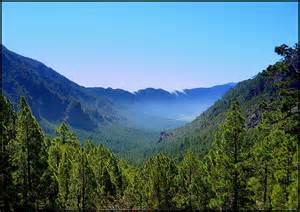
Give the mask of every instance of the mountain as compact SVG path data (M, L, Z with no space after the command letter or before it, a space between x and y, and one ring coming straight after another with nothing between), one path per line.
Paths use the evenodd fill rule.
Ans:
M2 46L1 54L3 62L3 93L16 105L20 96L24 95L37 118L52 123L57 123L65 121L75 128L90 131L96 130L99 126L115 122L133 127L147 128L161 130L180 126L198 115L227 91L235 85L234 83L216 86L209 88L204 88L186 89L182 91L169 92L162 89L146 88L132 93L121 89L103 88L99 87L93 88L86 88L75 83L58 73L54 70L37 61L17 54ZM155 124L145 124L147 120L152 120Z
M227 83L229 84L220 85L207 88L184 89L183 91L174 91L171 93L164 91L160 89L150 89L140 90L135 93L137 97L138 101L134 105L136 109L142 108L150 114L158 114L163 117L167 118L171 118L182 121L186 122L191 121L205 110L211 105L218 99L221 98L224 93L234 87L236 83Z
M55 137L45 137L24 98L20 101L19 112L14 111L6 97L0 96L1 120L1 147L0 168L1 184L0 207L3 211L64 209L81 210L116 210L128 209L171 210L175 209L184 211L197 210L298 210L299 176L299 139L300 135L299 120L299 93L300 89L299 74L298 44L293 48L283 45L274 49L285 58L269 67L252 79L241 82L228 92L210 108L191 123L175 131L161 132L159 142L156 146L165 145L158 154L150 148L139 149L141 143L125 142L124 137L133 140L132 135L145 137L144 133L139 134L138 131L114 125L111 131L103 130L102 133L122 135L122 140L111 149L118 154L125 153L129 157L136 153L135 163L144 154L152 156L139 165L131 164L115 155L103 145L96 145L90 141L81 143L67 125L61 124ZM78 104L74 106L75 122L79 121L76 114L79 108ZM206 153L203 150L203 144L211 145ZM171 157L160 152L173 153L176 157ZM106 140L107 144L111 144L111 140Z
M165 90L152 88L141 89L135 92L130 92L125 90L119 89L108 88L96 87L89 87L85 89L92 94L105 97L115 102L123 104L127 104L141 102L158 102L156 101L164 102L168 102L197 101L215 101L216 98L221 96L228 90L236 85L236 83L226 83L228 84L219 85L207 88L203 88L185 89L181 91L177 91L169 92Z
M131 156L138 154L142 157L147 152L151 152L152 145L158 140L161 132L170 129L182 126L194 118L211 105L227 91L234 87L234 83L205 88L186 89L182 91L177 91L169 92L162 89L147 88L134 92L129 92L121 89L103 88L99 87L93 88L86 88L75 83L38 61L16 54L1 45L2 69L2 88L3 93L11 101L16 109L20 96L25 96L26 100L30 106L33 113L47 134L53 135L57 126L63 121L69 124L81 139L89 139L93 138L95 142L107 144L114 152Z
M161 129L178 127L190 121L210 106L228 90L235 86L235 83L230 83L206 88L185 89L182 91L175 91L171 92L161 89L148 88L139 90L132 93L121 89L103 88L86 88L90 93L108 98L110 100L123 108L126 108L127 116L130 123L134 123L136 127L153 128ZM149 126L147 119L151 120L158 123L151 126Z
M299 104L299 92L294 92L300 90L299 72L298 47L294 49L280 50L278 46L276 52L284 56L284 59L274 64L269 66L264 70L251 79L240 82L224 94L222 98L218 100L204 112L190 123L176 129L165 132L161 135L156 146L156 152L167 152L173 155L181 156L186 150L191 150L200 154L205 154L211 147L213 141L229 109L230 104L234 99L240 103L242 112L246 120L246 127L249 129L254 128L260 121L262 117L262 113L267 110L263 108L269 107L271 111L277 108L271 108L270 104L276 107L287 107L287 111L295 112L300 111L296 104ZM288 52L289 56L283 55L284 50Z
M102 123L108 120L114 120L116 112L113 108L112 103L101 97L91 95L85 92L85 88L73 82L41 63L32 59L21 56L10 51L3 46L2 47L1 55L2 59L3 93L12 101L13 105L16 105L20 96L25 96L31 107L35 116L40 120L44 119L50 122L59 123L57 122L65 121L75 128L87 130L92 130L96 129L98 124Z
M1 78L2 86L2 92L12 103L16 110L20 96L25 96L26 100L35 116L45 132L49 135L54 135L57 127L63 121L69 124L81 140L92 139L96 143L102 143L129 160L133 156L142 158L150 140L155 140L157 136L153 133L141 130L130 128L119 124L126 118L119 113L119 108L113 102L101 95L95 95L87 91L87 89L69 80L52 69L37 61L17 54L1 46L2 70Z

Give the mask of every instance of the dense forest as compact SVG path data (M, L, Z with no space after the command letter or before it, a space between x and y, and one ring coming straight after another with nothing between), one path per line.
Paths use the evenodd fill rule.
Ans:
M134 165L118 157L103 145L96 145L90 140L81 142L64 122L56 130L56 135L51 137L44 134L39 124L33 115L24 97L20 98L17 112L6 97L1 94L1 161L0 165L1 189L0 209L6 211L28 208L35 209L118 209L122 208L131 209L143 209L147 208L162 209L212 209L221 210L229 209L233 210L248 209L299 209L298 195L299 159L298 149L299 141L299 62L298 58L299 50L298 44L293 48L283 45L274 49L283 59L265 70L258 76L265 76L273 79L272 98L267 97L258 99L256 103L261 114L254 125L247 123L244 111L245 103L238 98L229 98L222 122L214 128L214 135L209 137L213 140L205 154L199 154L195 151L185 151L182 157L175 159L172 155L159 152L153 155L141 165Z

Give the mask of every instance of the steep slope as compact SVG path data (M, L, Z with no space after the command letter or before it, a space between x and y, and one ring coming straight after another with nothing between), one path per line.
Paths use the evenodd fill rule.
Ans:
M39 62L32 59L21 56L10 51L1 45L2 71L2 92L13 104L16 109L20 96L24 96L30 106L32 111L46 133L52 135L54 134L55 130L62 121L67 122L76 133L81 140L92 139L97 143L101 143L105 144L121 156L128 159L135 157L143 157L144 151L148 148L149 140L157 140L157 134L136 129L131 129L123 125L118 124L125 118L120 115L118 108L112 101L102 96L90 93L83 87L78 85L59 74L52 69Z
M121 89L101 88L85 88L71 81L54 70L37 61L17 54L1 46L2 69L2 93L7 96L16 108L20 96L25 96L27 101L36 117L46 133L53 135L56 127L63 121L68 123L82 140L91 138L98 143L105 143L113 150L121 155L125 155L135 160L135 155L141 158L152 153L152 146L159 139L159 135L162 130L172 129L181 126L187 122L186 117L194 117L223 95L223 93L233 87L235 84L227 84L210 88L204 88L188 89L181 92L177 91L169 92L162 89L147 88L133 93Z
M101 125L114 122L130 127L158 130L174 128L182 125L198 115L227 91L235 85L234 83L216 86L209 88L204 88L186 89L182 91L169 92L162 89L146 88L133 93L121 89L101 88L85 88L69 80L52 69L37 61L17 54L1 46L3 85L3 93L16 105L20 96L24 95L32 109L35 116L40 120L44 120L44 122L57 123L65 121L75 128L92 131ZM43 127L47 128L48 124L44 124Z
M230 102L235 99L240 102L243 114L246 118L246 124L248 128L253 128L260 121L262 112L262 105L267 105L272 102L280 100L280 95L291 95L289 94L283 94L288 90L300 90L299 73L298 47L296 44L295 50L288 49L286 46L277 47L275 51L285 57L284 59L270 66L265 70L255 76L254 78L240 82L207 110L190 123L182 127L166 133L167 134L160 138L155 151L160 152L166 152L170 154L180 156L188 149L204 155L211 145L218 128L224 120L225 115L229 108ZM290 52L288 56L279 49L285 49ZM295 92L291 98L296 99ZM300 110L296 108L288 108L291 110ZM282 103L278 104L279 107Z
M32 59L21 56L10 51L3 46L1 52L2 64L2 82L3 93L12 101L13 105L16 105L20 96L25 96L31 107L35 116L40 120L44 119L50 122L57 123L63 121L65 121L75 128L87 130L92 130L96 129L98 125L102 123L106 120L111 120L115 118L114 116L115 112L111 102L101 97L91 95L84 91L84 88L69 80L52 69L39 62Z

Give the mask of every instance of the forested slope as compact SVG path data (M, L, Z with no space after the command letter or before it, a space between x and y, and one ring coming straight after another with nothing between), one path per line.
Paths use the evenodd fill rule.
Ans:
M262 117L262 113L264 112L262 104L267 105L273 105L278 104L278 108L280 105L280 99L283 98L283 90L298 89L300 88L299 81L297 81L298 73L295 71L298 63L296 55L298 50L292 50L284 45L276 48L276 52L285 58L273 65L271 65L251 79L246 80L239 83L233 88L224 94L222 98L214 103L212 106L193 121L185 126L169 132L170 135L160 142L156 147L156 151L161 152L165 152L170 154L179 156L189 149L197 153L202 154L207 153L211 146L218 127L224 122L225 115L229 108L231 101L235 99L240 103L242 112L245 117L246 125L247 128L253 128L259 123ZM295 104L293 109L294 111L296 107ZM290 94L284 94L288 96ZM273 108L269 108L271 111Z
M37 61L17 54L7 49L1 45L2 71L2 86L3 92L10 100L14 106L16 106L20 97L21 96L25 96L34 114L38 119L40 121L45 120L51 123L58 123L62 121L65 121L75 128L90 131L95 130L99 125L119 119L116 109L108 99L90 94L85 91L83 87L73 82L42 63ZM42 127L53 134L53 129L44 123Z

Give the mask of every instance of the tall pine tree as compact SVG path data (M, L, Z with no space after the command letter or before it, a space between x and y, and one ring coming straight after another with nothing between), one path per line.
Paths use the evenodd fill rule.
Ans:
M33 208L39 208L39 204L42 202L41 198L44 191L41 188L43 183L42 178L47 167L45 159L45 150L44 137L42 131L37 122L33 116L29 107L26 102L24 97L20 97L19 110L17 115L16 130L16 138L9 143L10 156L10 160L15 169L13 173L13 182L16 187L20 207Z
M15 138L15 126L16 116L12 106L10 102L2 95L0 95L0 137L1 141L0 158L0 188L1 186L0 195L0 209L6 211L10 209L10 204L14 204L15 190L12 184L12 179L11 174L13 170L12 165L9 161L9 153L7 148L9 143Z

